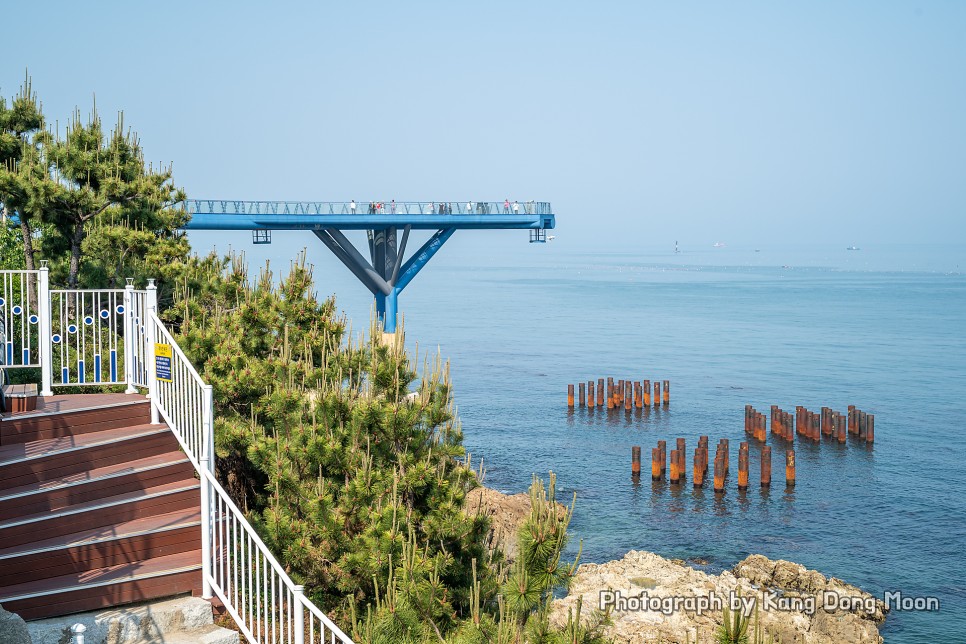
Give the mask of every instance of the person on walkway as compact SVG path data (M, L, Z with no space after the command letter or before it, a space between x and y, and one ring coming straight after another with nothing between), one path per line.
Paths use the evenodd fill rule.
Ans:
M395 199L391 200L390 209L391 214L395 214L396 212L396 205L394 200Z
M510 212L509 207L510 209L510 204L507 198L504 203L504 213L508 213Z
M351 200L349 206L350 212L352 215L356 214L356 204L354 200Z
M519 214L519 205L518 201L515 200L513 204L513 212L515 215Z

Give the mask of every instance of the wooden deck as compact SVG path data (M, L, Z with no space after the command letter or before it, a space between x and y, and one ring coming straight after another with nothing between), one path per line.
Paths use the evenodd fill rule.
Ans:
M38 416L105 407L121 404L129 404L135 402L144 402L147 397L139 394L107 393L94 393L90 394L78 394L56 395L47 397L39 396L36 410L28 412L14 413L0 412L0 420L5 419L22 418L36 415Z
M173 434L165 424L150 425L150 400L138 394L74 394L40 397L35 411L0 414L0 604L29 620L184 593L198 593L201 587L200 487L193 467Z

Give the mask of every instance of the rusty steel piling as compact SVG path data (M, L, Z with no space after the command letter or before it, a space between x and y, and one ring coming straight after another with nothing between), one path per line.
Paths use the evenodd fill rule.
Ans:
M769 487L771 482L771 449L768 445L762 448L760 457L761 459L761 487Z
M739 490L746 490L748 487L748 458L749 460L748 446L747 442L742 442L739 448L738 461L738 477L737 486Z
M713 479L714 493L724 493L724 486L725 478L723 457L717 455L714 462Z
M703 487L704 473L703 453L703 448L699 446L694 451L692 475L693 487L698 488Z

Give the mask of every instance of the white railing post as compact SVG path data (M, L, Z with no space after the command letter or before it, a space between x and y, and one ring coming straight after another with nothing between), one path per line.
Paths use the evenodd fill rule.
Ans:
M203 436L205 443L204 449L206 449L209 460L209 464L208 471L214 474L215 470L214 428L214 417L213 386L205 384L203 388Z
M213 596L211 581L212 564L211 541L212 532L210 484L203 471L200 476L201 518L202 541L201 545L202 571L202 598L209 601ZM208 471L210 460L206 454L200 460L201 470Z
M295 644L304 644L304 608L302 600L304 596L304 586L300 585L293 585L294 612L294 630Z
M211 599L213 595L211 584L212 570L212 557L211 546L214 529L211 513L211 493L209 480L202 471L200 476L201 492L202 559L202 599ZM204 384L203 391L202 420L202 455L200 462L202 470L214 474L214 455L213 426L214 413L213 404L213 386Z
M38 304L39 326L38 348L40 352L42 379L40 396L53 396L52 385L52 355L53 351L52 340L52 316L49 287L49 270L44 260L39 270L38 289Z
M124 353L123 357L124 361L125 378L127 385L125 393L130 394L138 393L134 384L136 379L135 372L135 356L134 343L139 340L138 326L134 324L133 297L134 291L133 278L127 278L123 296L123 305L124 309L122 318L123 322Z
M71 644L85 644L85 640L86 626L80 622L71 626L70 630L71 634Z
M142 314L144 318L144 327L146 332L147 348L145 359L148 360L147 370L148 380L148 396L151 400L151 416L150 421L152 425L160 422L158 393L157 364L155 353L155 344L157 339L156 326L152 316L157 315L157 296L156 287L153 279L149 279L146 291L146 306Z

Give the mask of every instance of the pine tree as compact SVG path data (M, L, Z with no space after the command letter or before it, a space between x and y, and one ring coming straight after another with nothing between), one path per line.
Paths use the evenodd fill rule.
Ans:
M82 256L88 234L97 232L96 242L85 247L98 258L84 282L89 285L118 285L120 278L130 274L131 265L150 250L162 249L150 264L156 269L162 269L171 257L184 258L188 249L178 230L187 219L183 209L173 207L185 199L184 193L173 185L171 167L157 169L145 163L138 136L125 128L122 113L110 135L106 135L95 107L87 123L83 122L76 111L63 138L53 132L43 132L37 137L40 142L46 181L43 185L44 216L57 234L44 249L52 260L66 254L67 286L77 288L82 267ZM156 246L158 240L173 242L165 246Z
M466 492L480 484L463 446L446 365L437 358L423 363L421 376L399 342L386 346L374 327L366 337L354 338L330 299L320 301L312 291L312 273L301 255L280 281L266 268L251 281L242 258L209 257L190 261L177 287L176 304L164 314L184 350L215 391L217 474L268 547L313 600L339 622L352 624L352 637L358 642L598 642L597 630L580 623L579 614L562 630L550 628L548 614L554 591L565 588L577 563L561 563L571 511L554 502L555 480L551 474L549 489L536 479L531 489L532 512L520 532L520 559L509 571L487 542L488 519L465 509Z
M45 126L41 107L28 76L8 107L5 99L0 96L0 221L5 228L11 225L8 221L16 216L19 221L25 268L35 270L36 264L33 243L33 225L41 216L44 174L40 160L40 151L36 136ZM10 261L5 252L4 263Z

